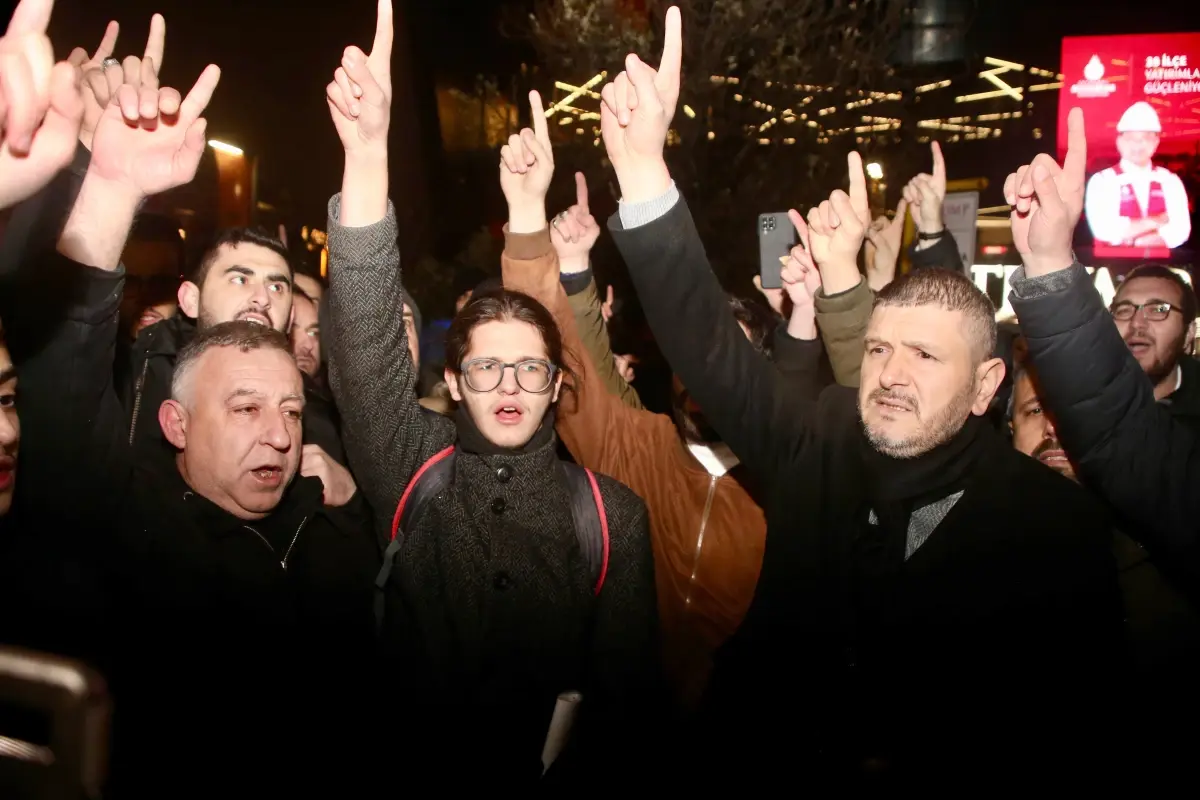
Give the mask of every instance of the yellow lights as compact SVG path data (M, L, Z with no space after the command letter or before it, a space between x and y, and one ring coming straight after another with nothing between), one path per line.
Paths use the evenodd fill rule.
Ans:
M1056 73L1036 67L1030 67L1029 72L1035 76L1056 79L1061 79L1061 76L1056 76Z
M592 89L606 79L607 75L605 70L594 76L581 86L572 88L569 84L555 82L556 88L571 92L545 110L545 116L548 118L571 104L581 96L586 95L599 100L599 96Z
M596 112L585 112L579 115L580 122L592 120L597 120L597 121L601 119L601 115Z
M691 119L693 119L697 116L695 112L689 105L685 104L683 106L683 110L686 116Z
M791 137L783 139L783 144L788 145L793 145L796 143L796 139Z
M967 95L959 96L954 99L956 103L972 102L987 99L993 99L999 97L1013 97L1013 91L1010 86L1008 90L998 90ZM1021 99L1020 90L1016 90L1017 94L1016 99Z
M871 98L867 98L860 100L851 102L845 105L845 110L849 110L873 104L875 100Z
M324 248L321 250L320 261L320 275L322 279L327 278L328 266L328 248Z
M577 135L581 135L585 134L585 129L583 128L577 128L576 131L575 131Z
M759 138L756 142L760 145L769 145L772 141L768 138Z
M884 173L882 165L877 162L871 162L865 165L865 169L867 176L873 180L882 180Z
M181 240L186 240L186 233L185 229L179 227L178 232Z
M901 126L899 122L895 123L888 123L854 127L854 133L865 133L880 132L892 130L898 130Z
M707 140L711 141L715 140L716 136L715 132L711 131L708 131L707 136Z
M758 127L758 132L763 132L777 123L777 118L772 118Z
M1028 90L1032 92L1039 91L1044 91L1061 89L1064 85L1063 82L1056 82L1044 84L1032 85L1028 87Z
M836 112L836 107L828 107L822 109L818 111L818 116L825 116Z
M915 93L923 93L950 86L952 82L950 79L940 81L919 86L915 88Z
M562 117L559 122L560 126L564 126L569 125L575 122L574 117L567 115Z
M974 119L979 122L994 121L1022 118L1023 112L1020 111L1015 112L993 113L978 115Z
M743 102L744 98L743 95L739 93L735 93L732 98L737 102Z
M818 122L814 120L808 120L807 125L811 128L818 128L820 127Z
M208 145L216 151L233 156L243 156L244 152L242 149L230 144L214 139L208 141Z
M308 241L309 237L309 230L308 226L303 226L300 233L302 241Z

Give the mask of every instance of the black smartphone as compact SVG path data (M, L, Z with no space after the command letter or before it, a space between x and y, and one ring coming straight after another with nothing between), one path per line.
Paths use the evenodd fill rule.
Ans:
M795 230L786 212L759 214L758 221L758 235L760 255L760 279L763 289L777 289L782 287L781 270L797 240Z

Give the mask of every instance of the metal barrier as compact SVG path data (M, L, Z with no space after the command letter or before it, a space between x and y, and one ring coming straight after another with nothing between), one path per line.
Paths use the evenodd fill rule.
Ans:
M46 800L98 798L106 773L111 707L103 678L81 663L34 651L0 646L0 797Z

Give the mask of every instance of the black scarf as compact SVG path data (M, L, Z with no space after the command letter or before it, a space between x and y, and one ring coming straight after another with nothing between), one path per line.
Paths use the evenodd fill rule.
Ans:
M902 562L910 518L914 510L961 490L973 468L994 437L986 418L971 414L959 432L948 441L926 453L911 459L898 459L882 454L873 447L860 428L860 444L863 456L865 491L870 510L874 511L888 543L889 561L895 563L897 555Z
M484 436L467 410L465 404L459 404L455 411L455 420L458 436L458 445L464 452L479 455L520 455L535 452L549 443L554 435L555 414L553 408L548 409L539 427L531 438L525 445L515 448L502 447L493 443Z

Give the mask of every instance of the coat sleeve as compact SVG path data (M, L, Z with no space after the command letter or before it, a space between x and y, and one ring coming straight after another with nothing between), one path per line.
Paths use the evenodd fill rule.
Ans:
M594 366L606 390L620 397L622 402L639 411L644 407L636 390L619 375L611 348L609 336L595 282L590 270L578 276L569 276L573 279L569 285L565 277L563 282L584 350Z
M23 434L17 487L23 504L52 517L65 510L64 501L96 520L117 512L131 462L124 415L114 387L113 371L118 335L118 312L124 284L124 270L109 271L83 266L55 253L43 258L36 275L23 276L20 287L21 305L5 321L7 339L18 373L18 405Z
M802 399L813 403L828 382L828 370L822 370L822 358L824 351L820 339L808 340L797 339L788 334L786 323L780 323L774 335L773 362L783 377L785 386L792 398Z
M1011 301L1018 315L1037 375L1043 400L1054 415L1057 433L1087 484L1097 490L1121 516L1128 532L1193 576L1200 577L1200 549L1196 545L1200 525L1200 455L1195 434L1155 401L1151 384L1121 338L1083 266L1076 264L1065 272L1027 280L1022 269L1013 276Z
M837 384L853 388L859 387L865 335L872 311L874 295L866 280L862 280L852 289L828 297L819 289L815 299L818 329L829 358Z
M615 241L625 260L658 345L716 431L766 488L802 443L813 405L791 399L775 366L755 350L731 314L726 295L713 272L687 206L681 197L664 215L637 227L626 229L617 215L609 222Z
M407 484L423 463L455 440L454 426L449 420L422 412L416 392L416 375L403 320L403 299L395 211L390 202L386 218L368 227L350 228L339 225L340 195L335 195L329 203L329 311L334 333L329 370L330 381L343 422L342 436L352 471L375 514L377 530L390 532L392 516Z
M606 388L587 347L581 339L578 322L559 279L558 264L547 230L539 234L517 235L506 232L506 247L502 259L502 275L505 288L530 294L550 310L560 328L567 364L574 374L571 390L564 394L557 412L556 428L577 463L607 474L622 476L631 460L645 457L656 458L661 454L653 449L628 452L627 443L631 437L613 434L637 425L639 419L653 416L650 412L634 408Z
M917 249L916 242L910 247L909 253L913 270L932 268L939 268L957 272L964 272L964 266L963 261L958 249L956 239L947 228L942 236L931 246L924 249Z

